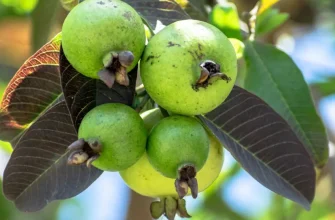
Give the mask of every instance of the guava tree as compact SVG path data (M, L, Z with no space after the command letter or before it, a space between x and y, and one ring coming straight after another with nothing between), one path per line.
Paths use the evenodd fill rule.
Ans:
M193 197L210 185L217 177L222 165L222 146L232 154L244 170L267 188L309 210L315 196L316 172L326 164L328 157L328 142L325 129L316 111L307 85L300 70L287 54L274 46L258 42L259 38L281 25L289 17L272 7L277 0L261 0L251 12L242 17L248 29L241 28L236 7L232 3L221 5L213 1L125 0L142 19L136 19L128 10L119 14L103 13L108 4L125 4L117 0L88 0L82 2L73 0L62 1L63 6L70 11L68 17L74 18L64 22L63 30L28 59L17 72L7 87L0 108L0 139L11 143L14 150L5 170L3 182L3 193L20 211L33 212L43 209L50 202L74 197L86 189L106 170L118 171L129 186L147 196L156 197L167 196L164 200L151 204L151 216L159 218L163 213L172 220L177 212L183 217L189 217L183 199L189 187ZM129 133L116 129L109 133L98 123L109 123L112 127L119 123L114 116L119 114L120 109L109 115L101 112L114 112L113 107L99 112L102 122L87 119L95 109L112 103L123 106L121 112L141 113L144 123L136 132L136 137L143 143L148 130L147 155L142 156L143 152L125 167L113 169L104 168L100 140L89 141L91 133L102 133L99 137L112 143L120 137L125 140L128 147L137 146ZM188 146L186 154L181 149L170 150L179 144L185 146L190 143L206 158L193 159L197 156ZM140 177L152 173L142 182L153 189L158 184L163 185L156 192L143 189L138 184ZM86 7L85 12L73 15L76 9L90 1L102 8ZM205 169L208 160L217 167L214 175ZM118 158L129 159L135 154L129 148L129 154L122 152ZM85 20L90 15L105 23L94 23L91 19ZM123 120L126 125L141 119L136 115L131 121ZM195 130L195 136L204 136L198 140L188 137ZM210 5L209 20L206 15L205 3ZM167 26L161 30L156 29L158 21ZM167 138L172 134L179 138L171 140ZM167 149L162 154L154 149ZM135 85L141 79L144 85ZM174 159L181 155L182 162ZM88 47L76 47L81 43ZM179 198L171 197L174 192ZM71 36L71 30L78 34ZM187 116L174 116L175 113ZM145 36L148 42L144 46ZM179 128L175 133L170 131Z

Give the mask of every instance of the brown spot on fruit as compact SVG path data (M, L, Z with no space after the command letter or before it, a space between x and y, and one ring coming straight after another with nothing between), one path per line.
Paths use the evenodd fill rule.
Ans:
M128 11L124 13L123 16L124 17L129 21L130 21L132 17L132 13L129 11Z
M161 55L157 56L152 55L148 56L146 60L144 61L149 62L150 60L152 64L153 61L151 61L153 59L161 57L159 56Z
M168 44L167 48L168 47L172 47L176 46L181 47L181 45L176 43L174 43L171 41L169 41Z

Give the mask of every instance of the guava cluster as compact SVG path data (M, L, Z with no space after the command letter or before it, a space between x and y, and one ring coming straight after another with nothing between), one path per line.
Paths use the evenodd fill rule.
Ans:
M172 196L174 200L167 199L152 205L151 214L158 217L164 213L168 216L173 216L167 207L179 211L182 217L188 217L182 198L190 193L195 199L198 193L206 189L219 175L223 162L223 149L221 144L196 116L210 112L220 105L227 97L232 89L236 78L236 57L234 49L227 37L218 29L207 23L195 20L178 21L169 25L150 38L139 14L131 6L120 0L85 0L70 11L64 22L62 30L62 48L67 59L76 70L85 76L101 80L111 89L115 83L125 86L129 85L128 73L138 65L145 91L159 108L150 109L141 113L133 108L119 103L110 103L97 106L87 113L81 123L78 133L78 140L68 147L71 151L68 161L69 165L85 164L107 171L119 171L121 176L130 188L145 196L157 197Z

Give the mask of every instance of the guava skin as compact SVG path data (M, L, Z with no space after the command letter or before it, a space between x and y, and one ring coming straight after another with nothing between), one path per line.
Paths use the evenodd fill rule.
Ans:
M109 103L96 107L86 114L79 128L78 136L86 141L97 140L101 143L101 151L99 157L91 163L92 165L102 170L109 171L118 171L126 169L138 161L145 151L147 136L147 132L144 126L144 122L137 112L127 105L116 103Z
M166 27L157 34L151 38L145 50L140 63L142 81L149 95L161 106L169 111L184 115L196 115L208 113L219 105L226 99L233 87L236 79L237 69L237 64L236 55L233 47L227 37L217 28L205 22L193 20L184 20L178 21ZM195 90L194 86L199 79L201 74L201 70L200 65L207 60L210 60L220 65L220 72L225 74L230 80L221 79L220 77L214 77L209 80L208 84Z
M136 163L127 169L120 172L121 177L130 188L139 194L150 197L160 197L171 196L176 197L178 196L174 185L175 180L164 176L154 169L150 163L146 152ZM208 158L202 169L197 173L198 187L200 193L209 187L213 183L220 173L223 165L224 154L223 147L219 141L213 136L209 135L210 144ZM145 125L148 126L149 130L158 122L157 115L161 115L161 119L163 117L159 109L154 109L141 114L141 116L144 120ZM151 127L147 125L152 125Z
M111 57L111 52L130 51L134 54L134 60L131 65L126 68L128 72L132 70L138 62L145 46L146 37L144 27L141 18L132 7L120 0L85 0L70 11L63 24L62 31L62 45L65 55L73 67L79 72L88 77L99 79L98 72L103 69Z
M150 162L154 168L165 176L171 178L179 178L178 170L185 165L190 165L194 166L196 171L200 171L207 159L209 148L209 138L203 126L194 118L184 116L175 115L163 119L154 127L149 135L147 145L147 153Z

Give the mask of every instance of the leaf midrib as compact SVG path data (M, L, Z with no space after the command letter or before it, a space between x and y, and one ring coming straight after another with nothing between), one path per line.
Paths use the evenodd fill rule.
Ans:
M280 96L280 98L282 102L290 114L295 120L294 120L296 125L297 125L302 132L303 133L301 133L304 139L303 143L308 142L306 143L310 146L309 148L312 152L314 156L318 157L318 161L321 161L316 151L314 150L313 145L310 141L306 135L305 131L302 127L300 123L297 119L295 115L293 113L285 99L285 98L282 93L279 89L278 86L272 76L271 73L259 55L253 45L252 42L248 42L249 45L255 55L255 57L260 63L264 69L268 74L272 84L275 86Z
M37 178L26 187L15 199L16 200L22 196L30 187L34 184L46 173L56 164L67 155L67 151L65 151L63 155L53 162L51 166L43 171L39 176L38 174L38 178ZM40 115L36 120L43 116L48 109L49 111L49 107L52 106L53 103L58 100L58 98L64 93L61 93L60 96L53 101ZM64 102L66 101L63 101L65 105L68 105ZM75 133L77 133L75 129L74 128ZM23 137L22 135L20 139ZM20 141L19 139L18 144ZM33 123L34 122L30 123L33 124ZM24 133L26 131L25 129ZM71 119L70 115L69 116ZM29 129L28 127L27 129ZM68 108L67 109L68 111Z
M306 197L296 188L292 185L285 179L275 170L266 163L256 156L246 148L237 140L229 134L225 132L222 128L219 127L209 119L206 117L205 116L206 120L207 120L212 124L218 129L220 130L227 136L233 140L246 151L250 153L253 157L254 158L260 162L262 164L269 169L274 173L295 191L300 195L310 204L310 203Z

